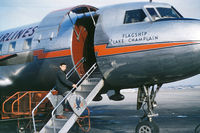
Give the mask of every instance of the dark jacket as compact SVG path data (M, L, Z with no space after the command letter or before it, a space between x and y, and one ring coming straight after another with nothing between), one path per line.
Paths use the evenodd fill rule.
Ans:
M59 95L63 95L66 91L70 91L72 88L73 83L67 79L66 80L66 76L65 72L63 72L60 68L57 73L56 84L56 90L57 90Z

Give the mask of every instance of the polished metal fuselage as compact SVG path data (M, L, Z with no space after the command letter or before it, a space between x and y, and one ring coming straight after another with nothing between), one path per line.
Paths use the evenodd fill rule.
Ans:
M199 59L200 55L200 21L191 19L165 19L156 21L152 21L137 23L123 24L125 11L134 9L134 6L130 4L123 5L118 5L102 10L97 23L95 35L95 45L107 44L106 48L115 51L119 51L128 47L132 48L132 50L128 50L128 52L114 52L110 54L103 54L106 56L97 56L97 60L99 67L103 74L106 80L115 88L129 88L138 87L144 85L148 85L161 84L165 83L172 82L190 77L195 75L199 73L199 69L200 63ZM136 9L141 6L143 8L152 4L144 4L139 3L135 8ZM171 7L167 4L162 4L153 4L153 6L164 7ZM176 45L179 43L184 43L181 45Z
M200 55L200 46L199 35L200 20L170 20L153 22L137 24L131 24L115 27L108 32L107 33L109 40L107 47L108 48L135 46L135 50L137 47L148 46L148 47L141 50L131 52L101 56L97 59L101 70L105 77L110 83L116 87L122 87L126 84L126 87L137 87L143 84L151 84L172 82L186 78L195 75L199 73L199 67L200 63L199 59ZM183 43L188 41L188 44L168 46L166 47L161 45L169 44L178 43ZM155 45L160 45L160 47L156 48L152 47Z

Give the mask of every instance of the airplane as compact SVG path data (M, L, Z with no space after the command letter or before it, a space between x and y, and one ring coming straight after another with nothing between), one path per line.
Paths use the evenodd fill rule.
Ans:
M60 63L65 62L68 67L68 71L76 65L80 60L84 58L84 62L82 66L76 70L76 74L72 76L71 80L77 82L96 62L98 67L97 71L103 78L105 83L103 87L94 99L98 101L102 99L101 94L105 94L112 90L116 92L112 95L108 95L111 100L119 101L124 99L124 95L120 94L120 90L130 88L138 88L137 109L144 109L144 115L136 128L137 132L143 131L144 125L154 132L158 130L156 124L152 122L152 118L159 115L153 112L157 104L155 100L156 96L163 84L185 79L191 77L200 73L200 22L198 19L184 18L171 4L154 2L136 2L120 4L104 7L99 9L89 5L83 5L54 11L48 14L41 22L5 31L0 32L0 92L1 96L9 95L19 91L46 90L52 89L55 85L56 71ZM143 108L147 104L147 109Z

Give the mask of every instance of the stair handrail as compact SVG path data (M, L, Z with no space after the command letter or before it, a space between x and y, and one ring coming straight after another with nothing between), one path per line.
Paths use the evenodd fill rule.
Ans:
M50 90L48 94L40 101L32 111L32 119L33 121L34 133L38 132L36 131L36 127L34 115L35 110L45 101L43 100L47 100L46 99L52 92L53 91L56 89L52 88L54 89Z
M84 73L84 75L76 84L77 87L73 87L69 92L56 106L53 110L51 115L52 115L53 122L54 132L55 133L56 133L56 131L54 121L54 114L56 110L64 101L66 99L77 89L80 84L81 82L82 84L82 81L86 79L94 72L97 67L97 64L96 63L94 64L93 65L86 73L85 75Z
M54 87L53 89L49 91L49 92L36 106L32 111L32 118L33 122L34 132L38 132L36 130L36 127L34 115L35 110L42 104L47 97L51 94L54 89L55 91ZM77 70L80 66L85 60L84 56L81 60L79 60L77 64L73 66L75 67L71 68L71 69L66 75L67 80L70 76L71 77L75 70Z
M3 113L7 113L5 110L5 103L7 102L12 98L20 93L21 92L17 92L3 102L2 107L2 109Z
M67 79L72 76L72 75L81 66L81 64L83 64L85 62L85 58L83 57L81 58L81 60L78 61L78 63L76 65L74 65L74 67L66 75L66 77ZM78 66L78 67L77 66ZM76 67L77 67L77 68Z
M25 97L23 96L27 96L25 95L29 94L29 92L25 92L24 94L19 97L15 100L14 101L12 104L12 114L14 111L14 104L21 99Z

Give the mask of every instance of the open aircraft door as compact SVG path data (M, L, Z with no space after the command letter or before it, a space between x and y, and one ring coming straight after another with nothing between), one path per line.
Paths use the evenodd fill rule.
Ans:
M33 47L35 47L38 49L44 49L44 51L47 51L57 49L66 49L66 45L69 49L67 54L71 54L71 57L73 65L77 64L82 58L84 58L84 62L77 70L78 73L80 77L87 71L96 60L94 52L94 36L95 24L94 24L98 17L98 15L96 15L97 8L87 5L81 5L75 7L54 11L48 14L40 23L33 39ZM66 55L66 52L61 54ZM49 46L47 47L43 47L47 45Z
M96 12L97 8L89 6L81 6L77 8L73 10L75 11L69 13L68 15L70 19L71 23L73 23L73 31L71 48L71 52L72 58L74 65L77 64L82 58L84 61L84 62L77 70L78 73L80 77L84 75L87 70L96 62L96 59L94 49L94 38L95 24L98 17L95 12Z

